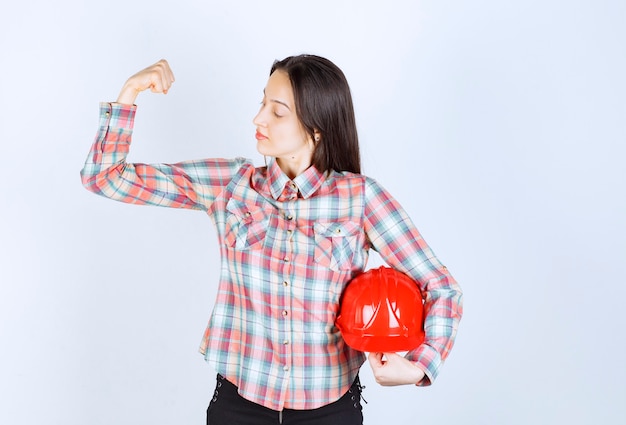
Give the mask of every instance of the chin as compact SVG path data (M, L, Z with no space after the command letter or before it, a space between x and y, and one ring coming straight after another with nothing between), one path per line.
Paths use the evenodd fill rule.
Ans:
M257 146L257 152L261 155L269 157L271 157L275 156L270 150Z

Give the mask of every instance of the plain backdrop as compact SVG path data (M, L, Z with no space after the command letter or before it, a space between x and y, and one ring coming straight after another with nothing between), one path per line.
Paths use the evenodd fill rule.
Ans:
M130 161L168 162L205 157L247 156L261 165L252 124L272 62L292 54L313 53L328 57L343 69L353 90L365 173L375 178L403 204L425 237L465 290L465 311L455 347L433 387L378 387L367 364L363 368L366 424L626 424L625 308L626 292L625 160L626 124L626 4L623 0L429 1L192 1L22 1L0 5L0 419L1 424L201 424L214 386L214 373L196 351L212 308L218 277L218 247L212 223L203 213L126 205L95 196L81 188L79 173L98 126L98 102L114 100L127 76L162 58L168 59L178 79L168 95L141 94Z

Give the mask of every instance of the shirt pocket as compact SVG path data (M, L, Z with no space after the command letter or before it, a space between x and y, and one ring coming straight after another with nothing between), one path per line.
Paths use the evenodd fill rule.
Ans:
M265 211L261 205L253 204L248 204L242 201L235 199L230 199L226 205L227 214L224 240L226 245L237 250L244 250L261 249L265 240L269 223L269 214Z
M361 230L359 224L351 221L342 221L338 222L318 222L314 223L315 245L315 261L335 271L347 271L353 269L353 259L355 254L357 238Z

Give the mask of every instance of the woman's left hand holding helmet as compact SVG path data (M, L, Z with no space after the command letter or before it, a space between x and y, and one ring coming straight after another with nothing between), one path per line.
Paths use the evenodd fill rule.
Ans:
M376 382L381 385L386 386L392 386L413 384L417 384L424 379L425 375L424 371L411 361L395 353L377 353L371 352L368 356L369 363L372 369Z

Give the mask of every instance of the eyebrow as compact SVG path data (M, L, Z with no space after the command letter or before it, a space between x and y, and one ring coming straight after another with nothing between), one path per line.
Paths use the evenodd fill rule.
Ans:
M291 109L288 105L288 104L280 100L274 99L269 99L270 102L272 102L280 104L284 106L290 111L291 111ZM264 97L265 95L265 88L263 91Z
M280 104L284 106L289 110L291 111L290 107L285 103L279 100L273 99L268 99L272 102Z

